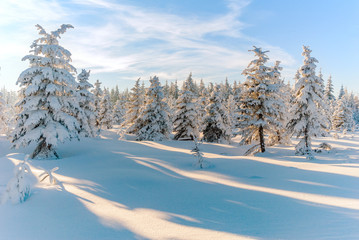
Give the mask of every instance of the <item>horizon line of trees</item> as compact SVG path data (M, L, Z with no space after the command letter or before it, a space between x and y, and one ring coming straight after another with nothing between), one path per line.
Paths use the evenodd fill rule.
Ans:
M89 81L90 71L82 70L75 80L76 70L71 64L71 53L58 44L60 36L73 27L67 24L48 34L40 25L36 25L40 35L31 46L30 54L22 59L30 61L30 67L20 74L17 83L21 88L15 108L7 107L16 97L11 93L7 96L8 104L0 97L0 131L9 133L14 148L27 146L34 141L37 145L30 158L44 158L59 157L55 146L67 140L98 136L102 128L111 128L113 124L120 125L124 133L136 135L136 140L159 141L169 139L172 133L174 140L202 140L208 142L224 142L229 143L234 136L241 135L241 144L254 144L253 152L265 152L267 145L288 144L292 135L302 139L296 146L296 153L312 157L311 137L327 136L330 130L343 131L352 131L359 120L359 98L352 93L348 93L342 86L338 98L334 97L334 91L331 76L325 84L321 73L316 74L316 64L318 60L311 56L311 51L308 46L303 46L303 65L298 69L293 88L281 78L281 69L279 60L272 66L268 66L268 52L254 46L250 51L254 54L254 58L242 74L246 79L242 82L230 84L227 79L222 84L204 83L202 78L198 85L193 79L191 72L180 89L176 81L162 86L157 75L150 78L150 86L146 88L139 78L132 89L121 92L117 86L111 89L101 87L101 83L98 79L93 86ZM13 129L8 128L15 119L16 124Z

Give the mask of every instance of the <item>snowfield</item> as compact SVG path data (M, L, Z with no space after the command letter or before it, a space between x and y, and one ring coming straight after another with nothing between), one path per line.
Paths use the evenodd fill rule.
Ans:
M334 146L332 151L315 154L316 160L308 161L303 156L294 156L294 145L286 146L268 147L267 152L251 156L241 156L249 147L240 147L235 143L231 145L203 143L201 146L205 159L212 163L212 167L202 170L193 166L195 159L190 152L194 142L169 141L159 142L118 140L119 136L113 131L104 131L101 138L83 140L79 142L73 141L59 146L58 152L63 159L57 160L33 160L29 162L33 172L37 176L43 172L40 167L49 170L55 167L60 167L54 175L59 181L59 185L51 185L47 179L33 187L31 197L23 203L14 205L8 202L0 206L0 239L181 239L185 240L224 239L359 239L359 134L351 135L338 139L328 138L313 140L314 148L324 141ZM24 159L26 153L31 153L31 147L19 150L11 150L5 136L0 136L0 194L5 191L6 185L13 175L14 164Z

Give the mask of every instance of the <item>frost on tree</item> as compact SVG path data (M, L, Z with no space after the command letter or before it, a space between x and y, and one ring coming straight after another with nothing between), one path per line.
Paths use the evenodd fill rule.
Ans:
M124 107L126 103L125 100L121 99L118 99L116 102L116 103L113 108L112 115L113 118L112 123L118 125L123 123L125 115L126 111L125 107Z
M168 108L167 104L163 100L163 94L158 77L154 76L155 77L149 79L151 84L146 93L146 103L144 109L139 117L136 121L136 123L139 127L136 139L139 140L160 141L168 139L171 129L171 124L169 120L168 112Z
M271 114L275 117L275 121L278 121L279 124L270 124L268 134L269 144L273 145L276 144L286 144L290 142L287 132L285 127L288 122L289 118L288 113L289 106L289 102L291 97L291 91L289 86L285 84L281 77L281 73L282 67L279 67L280 61L276 61L275 65L272 69L271 74L271 79L273 86L276 90L272 91L272 102L273 114L275 111L275 115Z
M304 65L299 70L301 76L295 85L295 98L292 104L291 113L291 119L287 126L289 132L297 137L303 137L296 147L296 154L311 156L311 138L314 137L324 136L326 134L325 130L328 124L327 119L322 110L325 104L323 98L324 93L319 80L315 73L317 59L311 56L311 51L308 46L303 46Z
M345 91L343 85L341 85L340 92L339 90L338 101L340 99L345 95Z
M260 152L265 152L265 141L264 137L265 131L269 132L281 128L282 122L277 120L277 117L283 115L282 110L282 103L277 95L278 91L279 91L277 83L273 82L273 77L274 73L272 68L265 65L268 60L266 53L269 51L264 51L260 48L254 47L254 50L248 50L254 52L256 59L252 60L242 74L246 77L243 87L239 104L240 104L238 122L239 133L240 133L242 137L241 144L250 144L254 141L259 141Z
M56 146L68 139L79 138L80 126L79 122L74 116L76 112L81 111L76 92L77 83L74 78L75 68L70 64L71 58L71 53L60 45L58 41L61 35L69 28L74 28L70 25L63 25L58 30L48 33L39 25L36 25L41 36L39 39L35 40L31 46L31 54L24 57L23 60L29 60L30 67L21 73L18 79L17 84L21 86L20 95L20 101L16 104L20 108L20 112L17 117L17 124L12 136L13 147L24 147L34 142L38 145L30 157L33 158L37 157L42 158L59 157L55 150Z
M7 132L7 124L6 111L7 113L6 108L6 104L3 98L2 93L0 93L0 134Z
M335 106L332 118L332 129L338 131L344 131L342 132L348 131L352 131L353 129L354 124L352 107L351 107L349 102L349 98L347 94L344 94L337 102L336 106Z
M202 130L203 136L203 140L209 142L230 142L232 135L231 123L226 107L222 103L222 97L220 93L220 88L217 84L213 90L209 99L209 103L206 108L206 115L203 123L204 127L203 132Z
M101 104L101 100L104 94L102 88L101 90L101 85L102 83L98 80L97 80L94 85L96 87L91 91L94 97L94 101L93 102L95 118L96 118L95 122L95 126L98 128L100 128L101 123L100 118Z
M176 102L176 107L175 118L173 122L175 135L174 136L174 140L192 140L197 139L199 135L198 128L198 116L195 96L192 90L194 90L193 86L193 82L190 73L190 75L184 83L182 89L178 98Z
M199 88L198 97L196 103L197 101L197 108L198 124L198 128L199 132L202 132L204 128L204 122L206 115L206 113L207 99L209 95L205 86L203 80L201 80Z
M14 171L14 177L8 182L5 193L2 197L1 202L4 203L8 201L10 201L14 204L21 203L25 201L30 197L31 191L32 180L33 174L30 167L27 162L27 160L28 154L24 161L15 166Z
M126 132L132 134L137 134L140 128L140 126L136 124L136 123L137 118L141 115L143 104L144 106L144 90L145 89L140 86L140 77L136 82L134 86L131 90L129 100L127 104L128 104L128 109L125 115L125 119L122 125L126 128Z
M112 114L112 107L111 105L109 92L105 89L103 93L104 93L100 102L99 119L100 124L100 128L103 127L107 128L105 129L110 129L112 126L113 117Z
M333 77L329 76L325 90L325 97L327 100L328 101L335 101L334 90L333 84L332 82L332 78Z
M82 69L82 72L77 76L78 82L78 87L77 89L79 97L79 104L82 110L79 114L78 119L80 124L81 130L80 134L83 136L88 137L94 137L95 135L96 130L95 129L95 125L96 117L94 113L94 108L93 104L94 100L94 96L89 90L90 88L94 88L92 84L88 82L90 71L86 71L85 69Z

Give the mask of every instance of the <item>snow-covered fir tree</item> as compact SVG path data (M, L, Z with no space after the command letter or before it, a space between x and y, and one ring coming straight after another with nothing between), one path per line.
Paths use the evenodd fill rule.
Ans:
M7 109L5 101L4 101L2 93L0 91L0 134L7 132L7 117L6 115Z
M273 101L272 106L275 110L275 121L277 121L281 124L270 124L270 131L268 131L268 137L270 145L279 144L286 144L290 142L287 132L285 127L288 122L289 118L288 113L290 97L291 92L290 89L284 82L281 78L281 73L282 67L279 67L280 61L276 61L275 65L272 69L271 76L272 84L278 90L272 91L272 97Z
M276 101L279 100L275 93L279 91L278 84L273 82L273 69L265 65L268 60L266 53L268 52L254 46L254 50L248 50L253 52L256 58L250 62L247 68L242 73L246 78L245 83L244 81L240 101L240 105L238 123L239 132L242 137L241 144L250 144L254 140L259 142L260 152L265 152L265 141L264 137L265 131L270 131L281 128L282 122L277 120L277 116L282 116L281 109L277 106L282 104Z
M325 97L328 102L333 101L335 101L334 90L333 84L332 83L332 79L331 75L330 75L327 81L327 84L325 90Z
M338 131L352 131L353 129L354 124L353 113L353 109L350 105L350 102L348 94L344 94L337 102L333 112L332 121L332 129Z
M230 84L229 83L228 79L226 76L225 82L222 84L221 85L222 97L223 95L223 100L227 101L230 95L233 95L233 90Z
M208 94L206 87L202 78L200 81L200 83L198 87L198 95L203 96L207 96Z
M318 75L320 85L324 92L325 87L324 82L323 75L321 71L321 70L320 68Z
M76 94L77 83L74 78L75 68L70 64L71 58L71 53L60 45L58 40L63 33L73 26L63 24L58 30L48 33L39 25L36 25L41 36L39 39L35 40L31 46L31 54L24 57L23 60L29 60L30 67L21 73L18 79L17 83L21 88L20 93L21 99L17 104L21 111L17 117L17 124L12 136L13 147L23 147L28 145L33 142L38 145L30 157L33 158L37 157L46 158L54 156L59 157L55 150L56 146L60 143L68 139L79 138L80 124L74 116L76 111L81 111Z
M232 136L232 132L230 119L228 115L228 112L226 108L222 103L222 98L220 94L220 88L217 84L213 90L209 99L208 98L209 103L206 108L206 115L203 124L204 126L202 131L203 135L203 140L207 142L230 142Z
M198 116L195 95L192 91L194 89L191 74L184 83L182 89L178 98L176 102L176 111L174 115L174 119L173 124L175 134L174 137L175 140L192 140L197 139L199 135L198 128Z
M112 108L110 99L110 95L107 89L104 89L102 98L101 99L100 103L99 120L100 124L100 128L105 127L106 129L110 129L112 126L113 117L112 114Z
M93 90L91 91L94 97L93 105L94 109L95 119L96 117L95 126L98 128L100 128L101 123L100 118L101 105L101 101L103 97L104 94L102 88L101 90L101 85L102 83L98 80L97 80L94 85L95 86Z
M161 85L157 76L152 77L154 78L150 78L150 86L147 90L146 95L146 102L143 110L140 115L136 120L136 125L139 126L139 130L136 135L137 135L136 139L139 140L159 141L163 140L168 139L169 135L171 131L171 123L169 120L168 112L168 108L167 104L163 100L163 94Z
M83 68L82 71L77 77L79 83L77 89L79 96L79 104L82 110L77 117L79 121L81 129L80 134L86 137L93 137L96 131L95 126L96 117L94 113L94 108L93 104L94 100L94 95L90 92L90 88L93 88L93 85L88 81L89 79L90 71L87 71Z
M311 51L308 46L303 46L304 65L299 70L301 76L298 80L295 86L295 98L291 110L291 119L287 126L289 132L297 137L302 137L301 141L296 145L296 154L307 155L310 159L312 150L311 145L311 138L325 135L325 130L328 124L327 119L322 110L324 105L323 96L324 94L318 78L315 73L317 59L311 56Z
M338 100L342 98L345 94L344 87L342 84L339 92L338 99Z
M204 120L206 116L206 107L208 103L207 100L209 96L207 90L204 85L203 80L201 80L201 82L199 90L199 95L196 101L197 108L198 126L198 131L201 132L203 131L204 127ZM203 86L202 84L203 82Z
M120 98L120 94L119 89L117 84L114 89L113 87L110 92L110 100L112 105L115 105L119 99Z
M126 111L125 107L126 103L123 99L118 99L113 108L112 113L112 119L113 117L112 123L118 125L123 123L125 117Z
M190 73L186 80L187 83L186 83L188 91L192 92L195 95L193 96L197 96L197 87L194 81L193 82L192 73Z
M169 95L173 97L175 99L177 99L179 95L179 90L177 80L174 81L176 82L172 82L169 90Z
M140 77L136 82L134 86L131 90L129 100L127 104L128 109L125 115L125 119L122 125L126 128L126 132L131 134L135 134L139 131L141 126L137 124L139 124L140 123L136 121L141 114L144 103L144 94L143 90L144 90L140 85Z
M230 121L231 129L234 129L236 125L238 117L238 105L234 96L234 95L230 94L228 98L226 102L225 101L226 105L227 113L230 119Z

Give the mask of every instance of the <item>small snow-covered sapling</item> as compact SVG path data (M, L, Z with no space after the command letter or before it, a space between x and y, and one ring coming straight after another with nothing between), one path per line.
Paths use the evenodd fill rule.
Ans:
M191 151L192 152L194 157L196 157L197 161L195 165L199 166L200 168L204 168L204 162L203 153L200 151L199 144L196 138L194 138L194 146Z
M14 177L8 182L6 190L2 198L2 203L6 203L9 199L13 204L25 202L29 197L31 193L31 185L29 179L25 176L31 174L32 174L32 172L29 165L27 161L30 155L26 155L24 161L15 166L14 171Z

